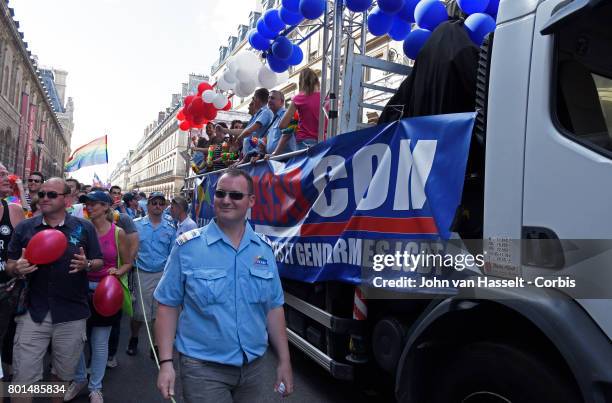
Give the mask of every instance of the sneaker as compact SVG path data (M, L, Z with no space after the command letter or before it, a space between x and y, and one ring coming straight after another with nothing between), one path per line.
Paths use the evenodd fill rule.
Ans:
M103 403L103 396L101 392L102 391L97 390L90 392L89 397L89 399L90 403Z
M109 356L107 363L107 368L115 368L118 366L118 362L115 356Z
M138 338L136 337L131 337L129 341L127 351L126 349L126 354L132 356L136 355L137 353Z
M80 382L76 382L72 381L68 387L64 396L63 400L66 402L71 400L75 398L80 393L82 389L86 387L88 383L87 381Z

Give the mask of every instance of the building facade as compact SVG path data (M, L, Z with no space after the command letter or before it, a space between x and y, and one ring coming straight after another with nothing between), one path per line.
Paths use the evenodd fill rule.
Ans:
M130 160L133 152L131 150L128 155L121 160L110 175L108 180L111 185L119 186L123 190L128 190L130 182L129 178L131 173Z
M42 171L45 176L62 176L64 163L69 152L69 141L66 137L57 115L58 111L53 107L48 88L43 84L43 76L24 39L24 34L19 31L19 23L14 18L14 12L8 6L6 1L0 1L0 159L6 166L8 170L23 178L27 177L31 171L37 170Z

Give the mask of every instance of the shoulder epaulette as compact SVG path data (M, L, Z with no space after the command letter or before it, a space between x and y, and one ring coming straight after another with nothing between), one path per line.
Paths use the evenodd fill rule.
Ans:
M272 242L266 235L256 232L256 235L265 243L272 248Z
M145 217L140 217L133 219L133 222L137 222L143 219Z
M193 239L201 236L202 230L202 228L197 228L192 230L191 230L184 233L179 236L176 240L176 244L180 246Z

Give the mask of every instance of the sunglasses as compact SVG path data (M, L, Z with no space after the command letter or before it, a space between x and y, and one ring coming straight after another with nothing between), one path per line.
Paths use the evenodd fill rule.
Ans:
M149 203L150 205L155 206L165 206L166 203L165 202L157 201L153 201Z
M28 183L40 183L43 181L36 179L28 179Z
M40 191L37 193L39 198L42 199L46 196L50 199L54 199L61 195L65 195L68 193L59 193L55 191L50 191L46 192L44 191Z
M214 194L215 198L223 199L228 195L231 200L241 200L246 196L250 196L251 194L244 193L235 191L216 190Z

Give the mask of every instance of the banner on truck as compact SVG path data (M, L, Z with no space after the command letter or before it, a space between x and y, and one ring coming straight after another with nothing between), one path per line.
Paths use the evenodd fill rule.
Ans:
M341 135L310 148L308 152L284 162L272 161L256 164L245 168L253 178L256 202L250 213L250 221L256 231L265 234L272 242L281 276L307 282L335 280L358 284L361 276L362 258L376 252L366 250L379 240L444 240L449 238L451 225L460 202L475 113L464 113L404 119L396 122ZM213 197L219 174L213 173L197 180L192 214L201 227L214 218Z

